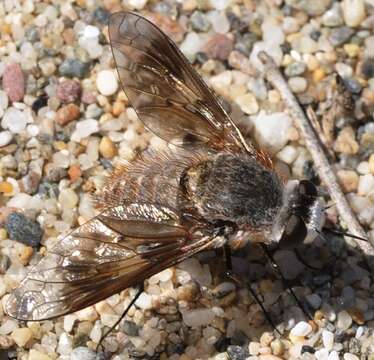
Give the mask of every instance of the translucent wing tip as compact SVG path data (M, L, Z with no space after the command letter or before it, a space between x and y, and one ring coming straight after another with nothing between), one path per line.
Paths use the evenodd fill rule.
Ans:
M40 299L40 294L31 291L23 292L21 288L16 288L13 292L8 299L5 305L5 309L6 314L10 316L19 320L38 320L35 315L37 306L42 303L42 299Z

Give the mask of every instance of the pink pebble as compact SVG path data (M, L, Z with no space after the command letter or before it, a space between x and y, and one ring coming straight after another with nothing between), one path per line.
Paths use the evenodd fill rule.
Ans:
M79 99L79 98L81 94L81 85L77 81L71 80L63 80L63 81L59 83L56 90L56 94L57 96L62 102L67 103L73 102Z
M10 100L10 101L15 102L21 101L23 99L25 92L25 78L24 74L20 65L16 63L12 63L7 65L4 70L2 82L3 88Z

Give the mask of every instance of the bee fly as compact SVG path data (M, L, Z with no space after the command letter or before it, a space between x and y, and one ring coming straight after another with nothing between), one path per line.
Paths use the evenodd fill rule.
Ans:
M6 310L9 315L21 320L45 320L80 310L127 288L139 284L152 275L206 249L216 248L245 237L257 243L275 243L282 247L291 247L314 238L322 228L323 206L314 185L308 181L285 181L276 172L268 155L246 141L214 95L172 41L157 27L141 16L126 11L112 15L109 25L110 40L118 74L130 103L147 128L163 139L176 146L178 150L144 154L141 158L115 169L100 192L94 198L99 214L67 235L33 268L7 301Z

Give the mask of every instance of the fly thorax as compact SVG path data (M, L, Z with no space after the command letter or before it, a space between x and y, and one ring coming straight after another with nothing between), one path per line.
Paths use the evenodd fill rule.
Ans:
M200 164L187 172L187 188L202 216L211 223L218 220L228 221L240 225L247 225L253 228L261 228L272 223L282 203L282 185L276 174L263 166L254 159L246 155L236 155L229 153L220 153L210 160Z

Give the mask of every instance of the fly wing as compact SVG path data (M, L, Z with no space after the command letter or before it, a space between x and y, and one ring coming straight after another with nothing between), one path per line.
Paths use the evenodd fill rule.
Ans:
M186 145L205 144L215 149L221 149L225 147L236 148L236 150L244 150L255 154L254 148L246 143L238 129L231 120L213 93L204 82L177 47L159 28L143 17L129 12L120 12L112 15L109 22L109 33L113 54L121 83L126 94L139 117L150 130L165 140L179 146Z
M150 276L168 267L205 248L212 240L199 238L193 241L188 229L180 225L179 215L171 209L153 204L132 203L108 209L73 231L54 247L29 273L19 287L14 290L6 304L6 313L20 320L45 320L74 312L98 302L128 287L141 283Z

